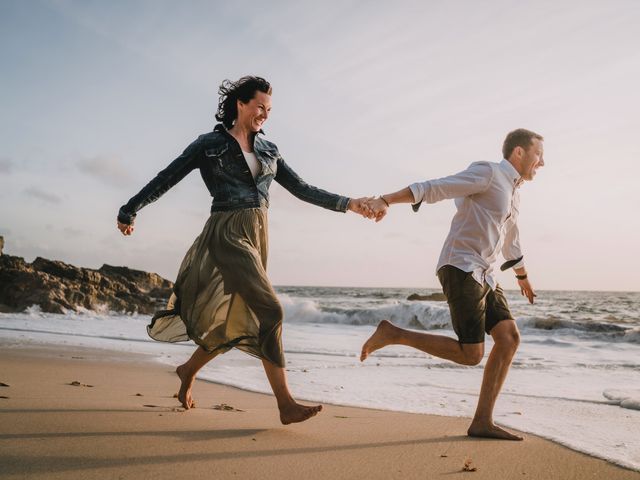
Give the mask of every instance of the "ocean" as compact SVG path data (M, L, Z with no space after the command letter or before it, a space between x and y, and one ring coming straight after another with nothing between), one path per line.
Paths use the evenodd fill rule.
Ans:
M535 304L531 305L517 292L507 291L506 295L521 332L521 345L495 409L496 423L548 438L572 448L632 469L640 469L640 293L608 292L539 291ZM380 320L387 319L406 328L453 336L446 302L405 300L414 289L307 287L281 286L276 289L285 310L284 341L290 386L296 398L303 400L408 412L469 417L473 415L485 363L474 367L460 366L406 347L394 346L377 351L362 364L358 358L362 343L369 337ZM33 308L22 314L0 314L0 344L5 348L36 344L77 346L146 354L160 362L175 366L186 360L194 349L194 343L166 344L153 341L145 335L148 316L85 312L62 315L46 314ZM201 371L199 378L258 392L270 393L270 389L259 361L235 350L217 358ZM491 338L487 337L487 353L491 347ZM193 396L198 400L197 386Z

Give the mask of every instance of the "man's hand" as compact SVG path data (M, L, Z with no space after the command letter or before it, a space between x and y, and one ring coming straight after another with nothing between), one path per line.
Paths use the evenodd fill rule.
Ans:
M371 219L376 217L367 203L373 198L371 197L362 197L357 199L350 199L347 209L364 217Z
M117 224L117 228L124 234L122 235L128 236L132 234L134 230L133 222L131 225L124 224L118 221Z
M518 280L518 284L521 290L522 295L527 297L530 303L533 304L534 302L534 298L537 296L534 291L528 279L524 279L522 280Z
M372 212L376 222L378 222L382 220L386 214L389 207L387 203L380 197L376 198L372 198L367 202L369 207Z

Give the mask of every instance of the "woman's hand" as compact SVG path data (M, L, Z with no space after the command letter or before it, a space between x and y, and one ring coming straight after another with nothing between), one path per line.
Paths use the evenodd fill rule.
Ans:
M381 221L387 213L389 205L385 200L380 197L376 198L368 199L368 205L374 216L369 218L374 218L376 222Z
M124 224L118 221L117 224L117 228L121 231L123 235L128 236L132 234L134 230L133 222L131 225Z
M373 197L364 197L356 199L350 199L347 209L361 215L366 218L375 218L374 214L368 206L368 202Z

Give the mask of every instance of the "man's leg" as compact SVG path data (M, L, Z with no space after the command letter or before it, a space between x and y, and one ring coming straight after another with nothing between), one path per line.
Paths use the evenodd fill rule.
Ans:
M299 404L293 399L288 386L285 369L274 364L266 360L262 360L264 369L277 401L278 407L280 411L280 416L281 422L285 425L304 421L314 416L322 410L322 405L308 406Z
M450 337L406 330L396 326L384 319L379 324L375 332L365 343L362 348L360 360L364 361L372 352L389 345L404 345L412 347L432 355L464 365L477 365L482 360L484 353L484 343L461 343Z
M396 344L409 346L435 356L465 365L476 365L481 361L484 354L484 326L486 310L486 298L491 289L486 285L481 285L476 282L471 273L450 265L445 265L438 272L438 276L449 305L454 330L461 342L445 336L407 330L400 328L385 320L380 322L375 332L365 343L362 348L360 359L362 362L373 352L388 345Z
M195 402L193 401L191 392L194 380L196 375L199 370L216 356L219 352L209 353L202 348L198 346L189 360L183 364L177 367L176 372L180 379L181 383L180 389L178 395L178 399L186 410L195 406Z
M497 397L503 385L512 361L519 344L519 333L514 320L504 320L497 323L490 332L495 344L491 351L486 364L477 408L471 425L468 430L468 435L476 437L486 437L513 440L522 440L522 437L511 433L495 425L493 421L493 411Z

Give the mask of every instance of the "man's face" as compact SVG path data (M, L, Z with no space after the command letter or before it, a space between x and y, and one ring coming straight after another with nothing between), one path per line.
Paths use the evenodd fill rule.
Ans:
M238 115L237 122L244 126L251 132L259 132L268 118L271 108L271 96L263 92L257 91L254 97L249 102L245 103L238 101Z
M535 177L537 169L544 166L543 151L543 142L537 139L533 139L532 143L526 150L521 147L516 147L522 149L521 156L522 154L522 159L520 163L521 167L521 171L520 173L523 179L530 181Z

